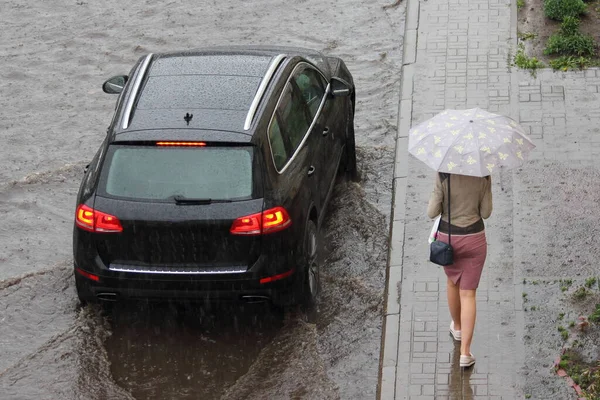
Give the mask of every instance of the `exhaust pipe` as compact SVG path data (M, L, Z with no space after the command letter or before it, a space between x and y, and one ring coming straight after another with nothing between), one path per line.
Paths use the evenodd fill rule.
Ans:
M259 295L243 295L242 297L241 295L241 300L249 304L266 302L271 300L269 296Z
M100 300L109 302L113 302L117 301L117 294L112 292L102 292L104 293L99 293L97 294L97 298Z

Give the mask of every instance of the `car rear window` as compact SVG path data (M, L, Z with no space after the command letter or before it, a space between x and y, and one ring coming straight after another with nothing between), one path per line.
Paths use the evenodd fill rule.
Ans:
M163 200L178 196L194 199L229 200L240 200L252 198L253 187L252 160L252 147L173 147L112 145L109 149L103 170L100 185L103 192L114 197L142 200Z

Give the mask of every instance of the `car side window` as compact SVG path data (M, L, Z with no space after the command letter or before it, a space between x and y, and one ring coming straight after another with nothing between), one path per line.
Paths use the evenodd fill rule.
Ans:
M276 114L273 119L269 128L269 138L273 160L277 170L281 170L284 167L288 160L288 156L282 134L279 125L278 119Z
M314 118L325 94L325 87L324 80L319 72L307 66L299 70L295 75L294 79L302 95L304 101L308 107L312 120Z

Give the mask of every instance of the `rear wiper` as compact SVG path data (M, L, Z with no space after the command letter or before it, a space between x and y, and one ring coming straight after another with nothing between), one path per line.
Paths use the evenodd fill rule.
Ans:
M175 203L179 205L199 205L217 203L227 203L232 202L231 200L221 199L214 199L192 198L188 198L184 196L180 195L176 195L169 198L175 200Z

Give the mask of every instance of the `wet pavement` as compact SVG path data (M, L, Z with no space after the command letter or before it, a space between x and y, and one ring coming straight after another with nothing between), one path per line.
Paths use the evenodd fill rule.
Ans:
M3 398L34 399L66 399L257 398L374 398L377 384L393 164L401 57L404 8L380 1L367 3L351 0L284 3L273 0L189 3L178 1L89 2L31 2L1 0L0 90L7 95L0 98L2 136L0 182L0 335L0 392ZM323 296L314 314L282 313L264 305L204 307L166 304L132 304L106 311L98 307L79 307L76 298L71 268L71 237L75 197L83 170L101 142L114 107L115 98L101 93L101 83L108 77L126 72L143 53L192 48L210 44L276 44L309 47L344 58L354 76L357 87L356 135L361 183L338 182L323 231Z
M535 77L510 65L516 46L516 3L506 0L430 1L408 0L399 126L394 177L394 201L388 274L384 341L379 399L573 399L578 396L554 370L554 363L564 348L579 339L592 360L598 360L598 346L567 325L590 311L590 304L600 299L597 291L585 302L575 300L574 292L586 279L598 276L593 238L598 236L600 153L600 69L562 73L542 69ZM408 154L408 129L447 108L463 109L477 107L514 118L527 130L537 147L523 168L492 174L494 210L486 225L488 254L477 296L477 319L472 348L477 361L472 369L459 369L457 354L458 346L449 334L450 318L446 301L446 277L439 267L429 262L427 240L432 222L426 216L427 203L433 187L434 172ZM566 329L568 340L562 338L558 326Z

